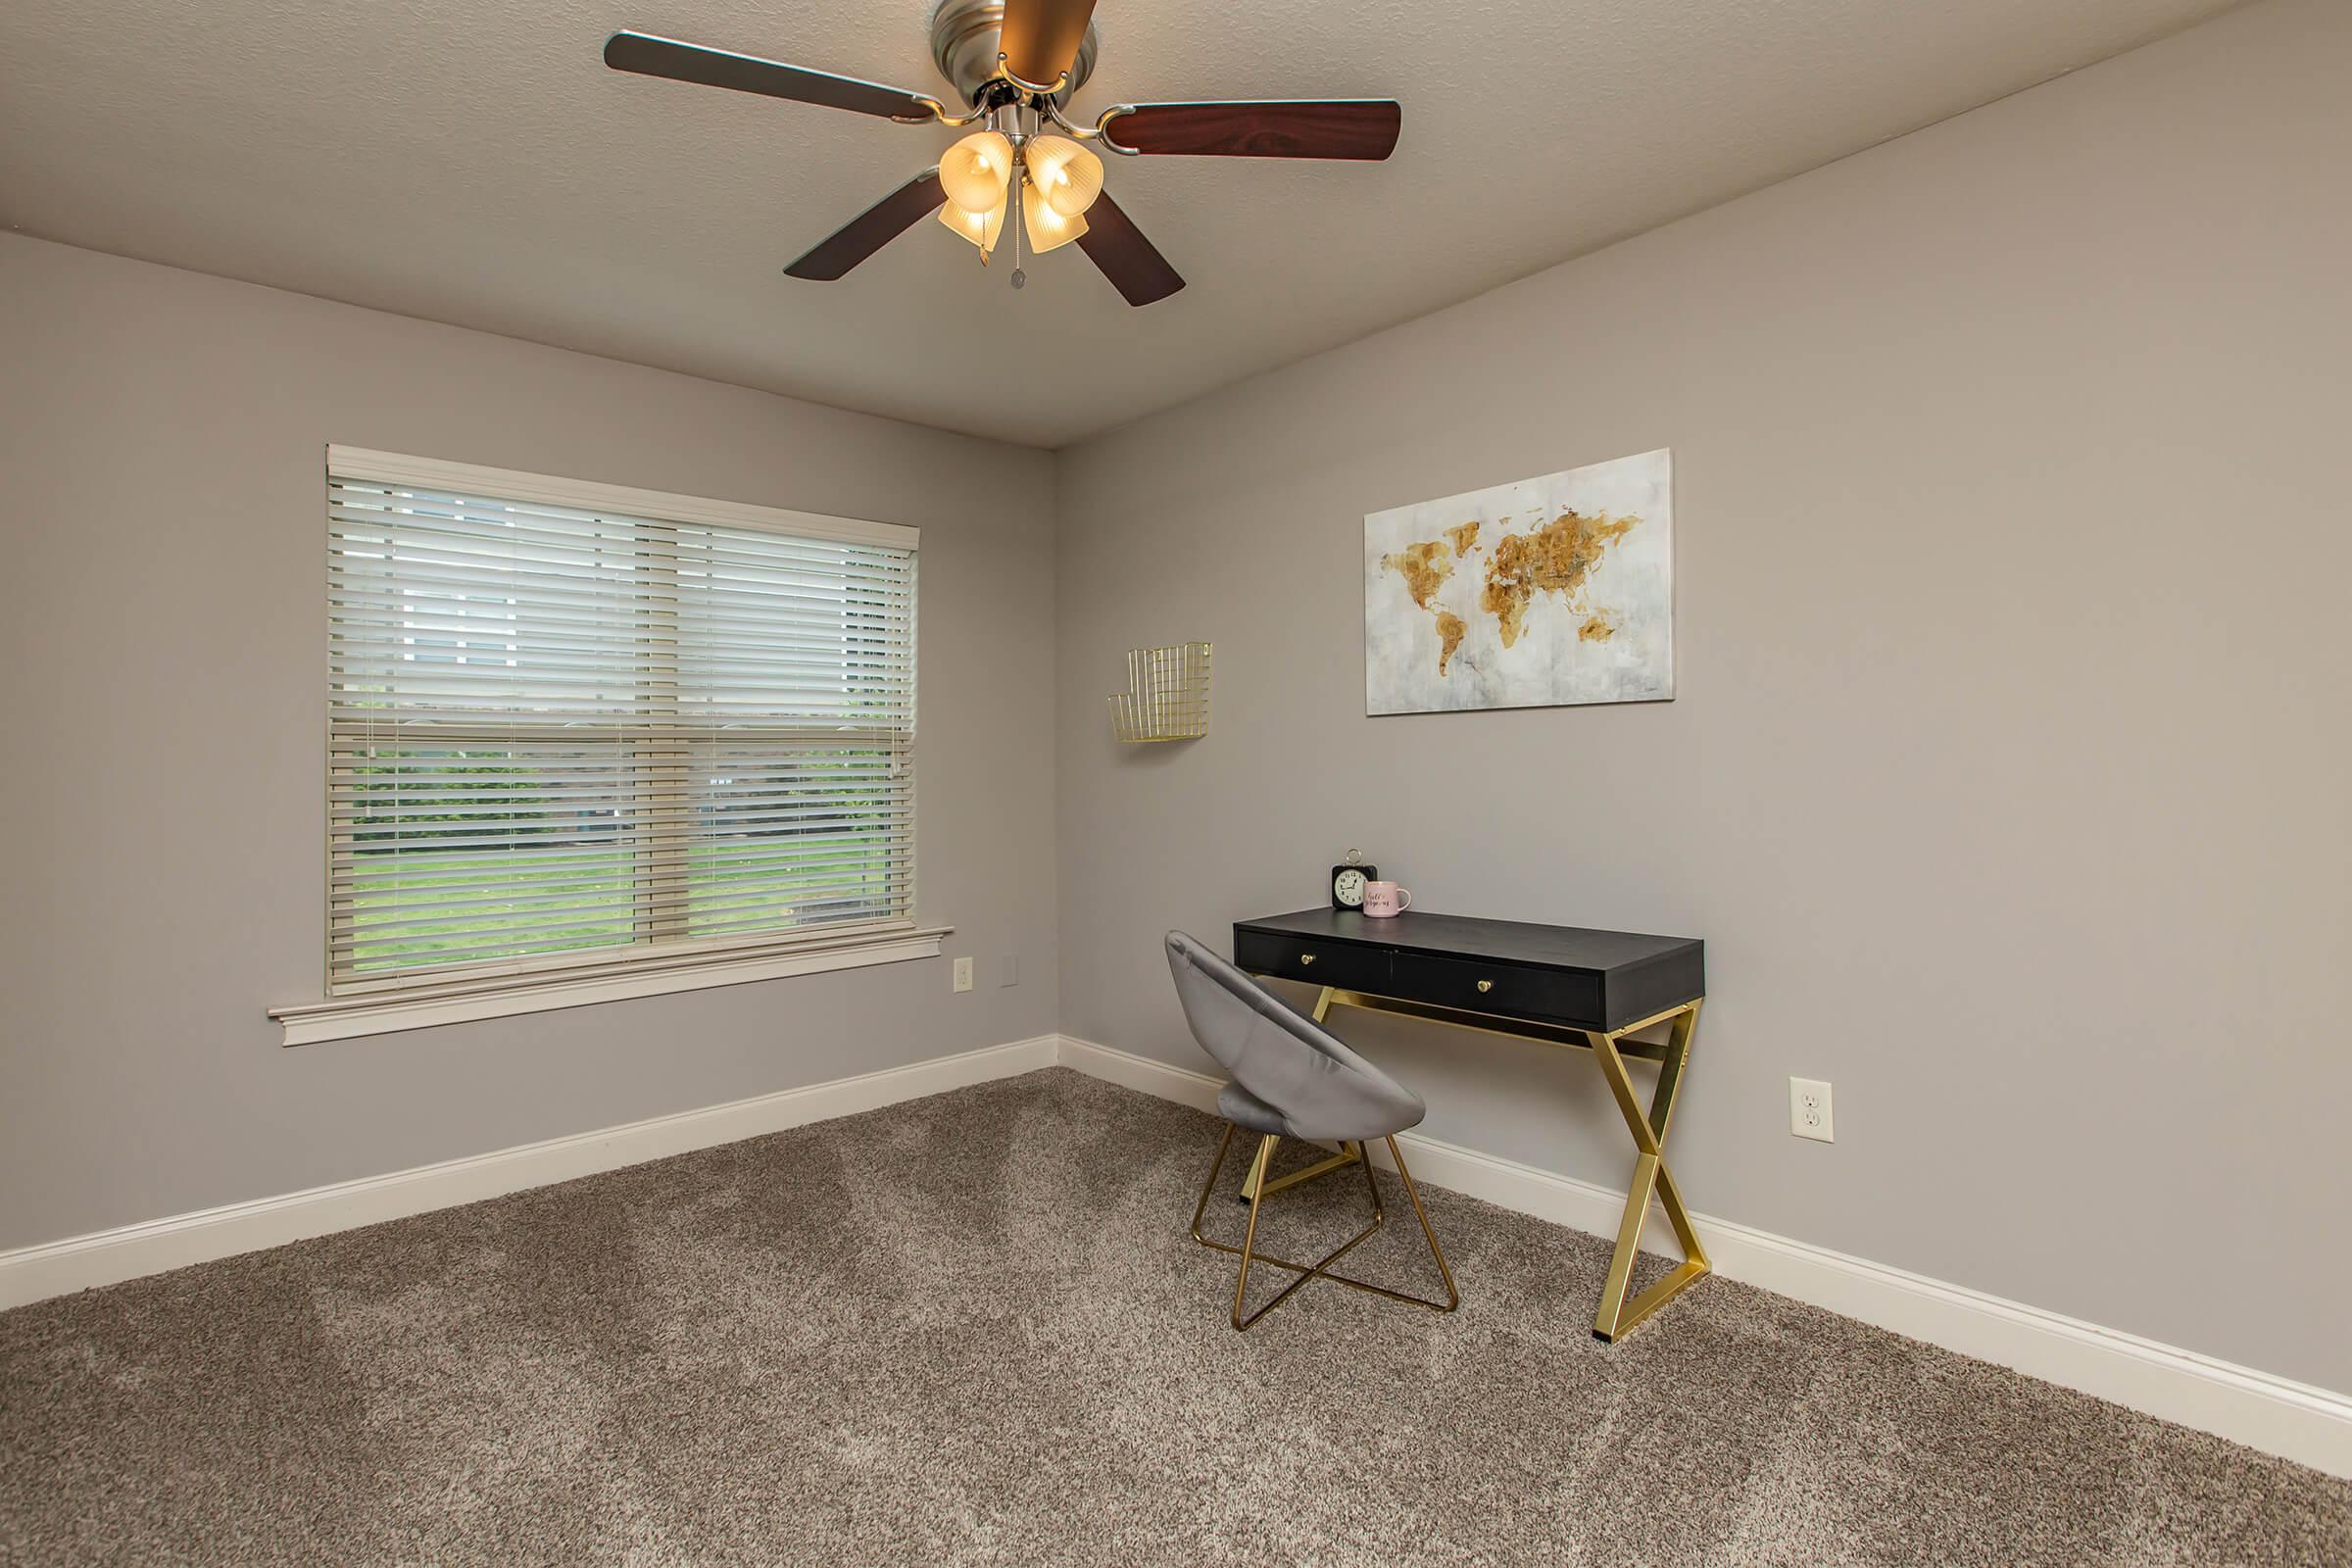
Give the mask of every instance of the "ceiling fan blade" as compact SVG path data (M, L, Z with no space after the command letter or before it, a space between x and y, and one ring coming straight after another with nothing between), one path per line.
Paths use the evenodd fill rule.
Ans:
M1088 228L1077 240L1079 246L1132 306L1146 306L1175 293L1185 286L1184 280L1105 191L1086 210Z
M939 208L945 199L936 167L919 174L864 212L784 269L789 275L809 280L837 280L917 221Z
M1075 62L1097 0L1005 0L999 46L1012 74L1032 83L1051 84Z
M1102 123L1106 134L1121 148L1148 154L1379 161L1389 157L1399 139L1401 106L1394 100L1344 100L1340 101L1255 101L1143 104L1112 112Z
M927 122L934 118L931 101L898 88L665 38L624 30L610 36L604 51L605 62L614 70L732 89L857 112L894 120Z

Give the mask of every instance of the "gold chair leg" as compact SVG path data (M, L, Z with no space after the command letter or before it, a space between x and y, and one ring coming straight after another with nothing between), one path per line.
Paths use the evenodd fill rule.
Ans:
M1235 1124L1228 1122L1210 1171L1204 1184L1192 1221L1191 1232L1194 1240L1205 1246L1213 1245L1202 1235L1200 1226L1208 1200L1237 1129Z
M1372 1224L1315 1263L1303 1264L1254 1251L1254 1233L1265 1197L1286 1183L1264 1183L1261 1178L1281 1139L1273 1135L1262 1136L1251 1166L1250 1213L1242 1247L1216 1242L1203 1235L1200 1226L1218 1175L1238 1128L1229 1122L1196 1206L1191 1229L1192 1238L1201 1246L1242 1256L1231 1312L1234 1329L1245 1332L1312 1279L1323 1278L1387 1298L1444 1313L1457 1309L1459 1298L1455 1283L1395 1138L1386 1140L1446 1288L1445 1301L1425 1298L1330 1271L1332 1265L1384 1227L1385 1207L1374 1172L1359 1144L1352 1145L1357 1162L1362 1163L1373 1207ZM1248 1277L1254 1263L1272 1264L1298 1276L1254 1311L1244 1312Z
M1386 1140L1401 1182L1409 1198L1446 1289L1446 1299L1443 1307L1431 1300L1388 1293L1395 1298L1413 1302L1441 1312L1451 1312L1458 1306L1459 1297L1450 1269L1429 1220L1396 1138L1392 1136ZM1367 1180L1372 1177L1368 1161L1366 1167ZM1359 1286L1377 1291L1377 1287Z
M1231 1313L1233 1325L1237 1331L1248 1328L1243 1312L1245 1294L1251 1261L1254 1234L1262 1205L1262 1195L1256 1191L1256 1184L1253 1179L1251 1200ZM1278 1141L1273 1135L1264 1135L1261 1140L1251 1174L1253 1178L1262 1173Z
M1236 1202L1245 1204L1260 1193L1269 1195L1331 1173L1362 1160L1362 1147L1358 1141L1342 1141L1340 1152L1316 1163L1276 1179L1266 1180L1263 1165L1254 1165L1236 1196Z

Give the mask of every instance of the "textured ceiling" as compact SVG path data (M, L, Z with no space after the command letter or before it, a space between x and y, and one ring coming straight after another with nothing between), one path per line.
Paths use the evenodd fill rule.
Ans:
M1022 293L935 223L920 224L840 283L800 283L779 270L809 244L933 160L954 133L607 71L601 41L624 25L937 93L922 0L753 5L745 0L10 0L0 7L0 222L34 235L1023 443L1055 446L1470 295L2233 8L2237 0L1262 0L1250 6L1102 0L1102 58L1077 108L1129 100L1246 96L1396 96L1406 105L1399 153L1385 165L1112 158L1110 188L1191 282L1167 302L1130 310L1074 247L1034 262Z

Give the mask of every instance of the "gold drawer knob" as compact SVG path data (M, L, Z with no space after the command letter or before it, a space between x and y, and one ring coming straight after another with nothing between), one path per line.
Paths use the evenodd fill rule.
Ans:
M1492 991L1494 982L1488 979L1481 979L1476 984L1476 989L1481 993L1487 993Z
M1310 964L1315 961L1315 955L1311 954L1302 954L1299 960L1302 966Z

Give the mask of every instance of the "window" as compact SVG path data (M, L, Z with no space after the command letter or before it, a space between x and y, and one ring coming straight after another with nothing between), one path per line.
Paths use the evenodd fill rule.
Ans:
M335 448L329 450L328 990L333 997L484 986L505 977L578 976L600 966L668 966L912 929L915 530L638 492Z

